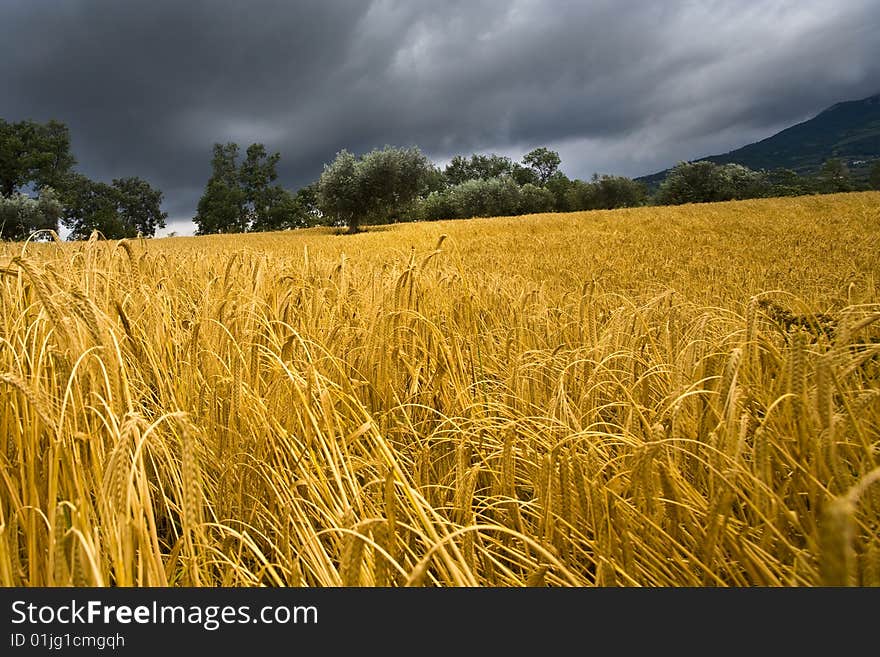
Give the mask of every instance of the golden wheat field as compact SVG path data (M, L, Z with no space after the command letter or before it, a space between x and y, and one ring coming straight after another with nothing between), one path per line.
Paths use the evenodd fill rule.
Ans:
M880 192L831 196L385 226L349 237L327 228L259 235L0 245L0 584L7 586L340 586L711 586L880 585Z

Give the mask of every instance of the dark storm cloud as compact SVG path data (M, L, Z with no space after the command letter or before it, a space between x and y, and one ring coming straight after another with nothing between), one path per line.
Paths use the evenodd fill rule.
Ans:
M685 159L734 148L808 117L833 102L880 93L880 14L875 1L681 2L452 1L215 1L3 0L0 7L0 115L7 120L56 118L69 124L81 171L100 179L139 174L166 192L166 208L173 218L190 218L208 175L211 144L218 141L261 142L282 153L281 182L293 189L314 179L339 148L362 152L383 144L418 145L439 162L458 152L491 151L518 156L536 145L550 145L561 152L567 174L585 178L595 171L640 175Z

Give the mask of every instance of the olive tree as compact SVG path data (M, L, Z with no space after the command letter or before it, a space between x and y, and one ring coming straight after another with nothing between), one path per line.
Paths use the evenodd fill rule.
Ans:
M62 213L62 206L54 190L49 187L43 187L37 199L24 194L16 192L9 196L0 195L0 239L15 241L23 240L27 238L33 233L40 230L57 230L59 219Z
M417 148L398 148L387 146L382 149L376 149L359 158L345 150L339 152L333 162L326 166L318 182L317 197L319 210L339 224L348 226L350 233L358 232L362 224L381 223L399 219L428 188L434 169L427 157Z

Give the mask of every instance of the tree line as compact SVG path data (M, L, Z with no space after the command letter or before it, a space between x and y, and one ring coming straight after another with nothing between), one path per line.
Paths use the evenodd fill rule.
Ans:
M560 154L545 147L535 148L518 161L496 154L456 155L441 169L417 148L385 147L357 156L343 149L325 167L317 180L293 193L277 183L280 153L269 153L263 144L253 143L242 154L238 143L214 144L211 173L193 219L199 234L271 231L322 225L341 226L354 233L369 224L604 209L841 192L880 187L880 160L873 165L867 185L854 181L844 161L829 159L818 173L808 177L786 169L755 171L738 164L717 164L709 161L679 162L653 193L641 182L622 176L594 174L590 180L570 179L560 169ZM0 240L23 240L36 231L67 227L70 239L84 239L97 230L109 239L151 235L164 226L167 214L161 211L162 193L138 177L113 179L110 184L94 181L75 171L68 127L54 120L42 125L32 121L10 123L0 120Z
M867 187L854 181L844 162L837 159L828 160L817 175L806 176L787 169L755 171L738 164L718 164L708 161L682 162L675 166L652 194L644 183L622 176L594 174L590 180L569 179L560 169L560 154L542 146L527 153L519 162L496 154L457 155L441 170L416 147L375 149L359 157L343 149L325 167L319 179L292 195L270 194L285 209L273 212L271 204L260 211L253 205L248 163L254 151L268 164L263 180L274 180L279 153L267 157L261 145L255 144L248 149L248 158L236 174L234 158L218 157L222 153L238 153L236 144L214 146L214 170L195 219L199 233L271 230L319 225L348 227L349 232L357 232L363 225L401 222L622 208L649 205L665 205L840 192L880 188L880 161L874 164ZM238 184L236 193L227 190Z
M156 230L165 226L166 213L161 211L162 193L139 177L114 178L110 184L92 180L74 170L76 162L71 150L69 129L62 123L53 120L43 124L32 121L8 122L0 118L0 240L22 240L39 230L58 230L60 224L70 231L70 239L85 239L97 230L108 238L153 236Z
M261 144L252 144L243 163L237 164L238 147L235 143L215 144L212 172L194 219L199 234L270 230L319 225L347 226L350 232L357 232L363 225L415 221L639 206L647 202L647 190L643 184L621 176L594 176L591 181L571 180L560 171L560 154L544 147L534 149L517 162L508 157L492 154L456 155L442 170L416 147L404 148L388 146L357 156L344 149L325 167L319 179L292 195L279 189L263 197L256 192L275 180L280 154L267 155ZM261 172L254 184L253 170ZM265 197L266 203L254 202Z
M739 164L717 164L710 161L683 162L672 168L651 199L653 203L659 205L671 205L687 203L724 201L741 199L835 193L873 189L880 190L880 161L876 162L871 169L867 184L857 182L853 178L846 164L838 158L832 158L825 162L818 173L811 175L800 175L792 170L784 168L756 171Z

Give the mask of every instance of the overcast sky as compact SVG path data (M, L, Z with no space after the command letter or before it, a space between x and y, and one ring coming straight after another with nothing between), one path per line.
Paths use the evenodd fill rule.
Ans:
M679 161L731 150L810 117L835 102L861 98L880 92L880 0L675 1L595 0L375 0L0 0L0 119L60 120L69 126L79 171L99 180L138 175L163 191L170 229L186 234L210 171L213 142L262 143L281 154L279 183L293 190L315 179L342 147L358 154L383 145L418 146L440 165L456 154L491 151L518 159L535 146L549 146L561 153L563 171L571 177L587 178L594 172L637 176L663 169Z

